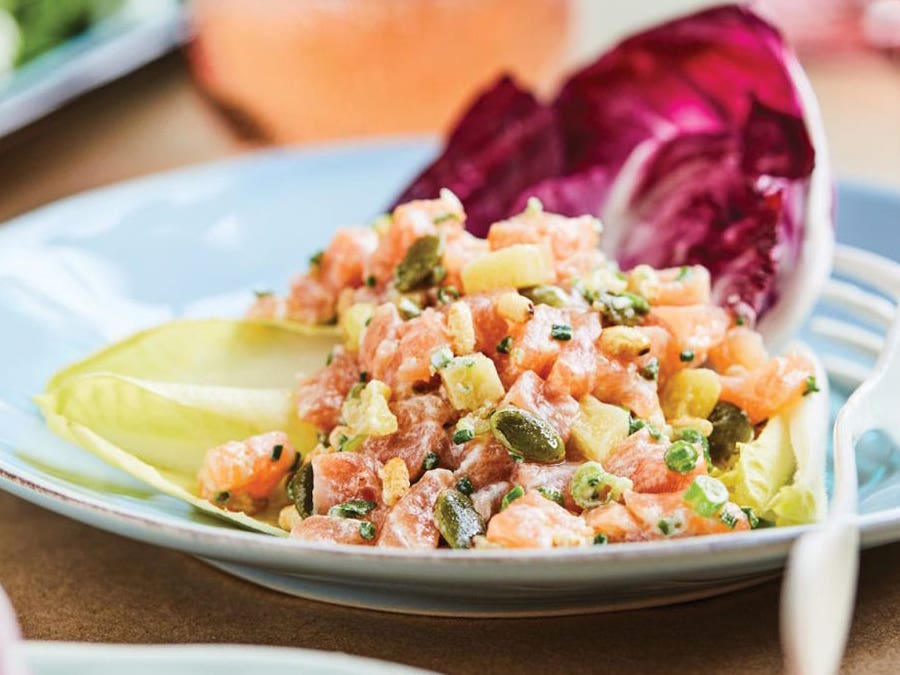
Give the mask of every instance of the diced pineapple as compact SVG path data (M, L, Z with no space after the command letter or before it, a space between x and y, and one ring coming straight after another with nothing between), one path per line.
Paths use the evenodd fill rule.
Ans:
M683 369L670 378L666 384L660 398L662 408L667 420L677 420L684 417L707 418L718 400L722 390L721 383L719 377L713 370L698 368L696 369Z
M602 463L613 449L629 436L630 416L628 411L621 407L604 403L587 394L579 403L579 414L572 426L571 437L576 449L587 459Z
M505 392L493 361L481 353L477 353L453 358L447 365L439 370L448 398L455 409L471 411L500 400L504 396Z
M341 412L344 422L349 429L352 435L369 436L383 436L397 432L398 422L396 417L390 409L388 404L391 394L391 389L384 383L378 380L371 380L362 388L357 397L349 396L342 405Z
M554 268L550 251L546 246L533 244L517 244L490 252L476 259L464 267L461 272L463 286L466 293L474 293L505 288L519 288L551 283L555 280Z
M371 303L358 303L349 307L341 316L340 323L346 347L348 351L354 352L358 351L362 335L377 306Z
M450 305L447 316L448 328L453 352L458 355L468 354L474 351L476 342L476 335L471 310L465 302L457 301Z
M279 527L289 532L298 524L302 521L302 517L293 503L284 507L279 511L278 520Z
M517 323L523 323L529 320L534 314L534 303L526 297L516 292L511 291L501 294L497 299L496 308L499 315L509 321Z

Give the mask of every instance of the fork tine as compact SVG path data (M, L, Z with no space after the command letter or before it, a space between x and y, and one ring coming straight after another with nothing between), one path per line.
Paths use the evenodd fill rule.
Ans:
M888 301L869 292L864 291L857 286L847 282L832 279L827 282L822 294L822 300L829 304L850 310L880 327L887 328L890 324L896 311L894 306Z
M873 332L847 322L829 317L816 316L810 322L810 330L820 336L839 344L852 348L865 355L874 358L878 356L885 345L883 337Z
M900 272L896 263L871 252L848 246L840 245L835 248L834 263L834 270L853 278L860 280L894 299L900 299Z
M823 364L831 382L851 390L854 390L871 374L869 369L849 359L843 357L832 355L827 355L822 357Z

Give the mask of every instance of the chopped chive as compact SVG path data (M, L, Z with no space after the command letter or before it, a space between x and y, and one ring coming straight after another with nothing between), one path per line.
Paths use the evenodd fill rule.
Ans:
M560 490L545 486L541 486L536 489L543 497L560 505L564 505L564 495Z
M703 435L695 429L689 428L682 430L679 435L679 439L691 443L702 443L704 439Z
M551 338L562 341L567 341L572 339L573 334L571 326L564 324L553 324L551 330Z
M464 427L458 429L452 434L452 442L458 445L471 441L474 437L474 429Z
M726 487L717 479L707 475L697 475L682 497L694 508L699 515L706 517L711 517L717 514L728 500L729 494Z
M421 308L414 302L408 298L404 297L398 302L397 306L401 317L405 320L409 320L421 316L422 312Z
M468 496L472 494L475 490L473 485L468 477L462 477L456 484L456 489L461 493Z
M434 352L431 356L430 361L432 368L436 371L440 370L448 366L451 362L453 358L453 354L449 348L445 347Z
M734 529L739 519L733 514L726 510L723 510L719 516L720 521L724 524L730 529Z
M459 292L455 286L449 285L447 286L438 288L437 295L438 301L442 303L447 304L459 298Z
M352 518L365 515L369 513L376 507L376 503L373 501L357 499L354 499L335 505L328 509L327 516L343 518Z
M361 371L359 377L359 382L362 383L366 383L368 380L368 375L367 371Z
M679 272L676 278L677 281L680 281L690 277L692 273L691 267L686 265L680 266Z
M426 471L434 469L438 467L440 459L438 455L432 452L428 452L425 457L422 465L424 470Z
M802 396L806 396L813 393L821 391L818 387L816 377L812 375L806 378L805 383L805 390Z
M266 289L257 289L253 291L256 298L260 299L273 296L274 295L274 291Z
M593 543L596 545L604 545L608 543L608 539L606 535L602 533L600 533L594 536Z
M653 425L649 423L647 426L649 434L653 440L660 440L662 437L662 432Z
M741 326L745 325L745 321L744 317L740 316L735 317L735 322L736 326Z
M751 529L757 529L760 525L760 520L755 513L754 509L751 507L741 507L741 509L745 514L748 520Z
M361 381L354 384L349 391L346 398L349 399L359 399L361 394L365 386Z
M371 316L367 318L364 323L364 327L368 327L371 323L372 322L372 318Z
M374 275L368 275L365 280L366 287L367 286L371 288L371 287L375 287L376 283L376 279Z
M332 363L334 358L334 354L331 350L326 357L326 366L330 366Z
M309 258L309 263L312 265L319 265L322 261L324 254L324 250L320 250L315 253Z
M516 485L501 499L501 511L506 509L514 501L524 496L525 492L524 488L520 485Z
M644 366L639 369L640 376L649 381L655 381L658 379L659 371L659 360L655 357L651 357Z
M497 344L496 348L499 353L509 354L512 346L513 340L512 336L508 335Z
M273 446L271 454L271 461L279 461L282 455L284 449L282 444L277 444Z
M641 419L632 415L629 421L629 435L633 434L646 426L646 423Z
M689 362L693 361L695 357L695 353L691 350L684 350L680 352L679 359L683 362Z
M359 533L362 539L370 541L374 539L376 535L376 527L373 522L367 521L361 521L359 524Z
M667 467L671 470L681 474L685 474L689 473L696 468L699 455L694 445L684 440L677 440L665 451L664 458Z
M677 533L680 529L680 523L676 520L672 518L663 518L658 521L657 526L661 533L666 536Z
M230 498L232 494L228 491L222 491L217 493L214 498L217 503L226 503Z

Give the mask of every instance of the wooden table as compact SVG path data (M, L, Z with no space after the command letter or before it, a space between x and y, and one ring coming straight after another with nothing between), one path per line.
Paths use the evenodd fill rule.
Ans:
M278 595L227 576L186 555L138 543L70 521L5 494L0 494L0 582L6 587L28 639L138 643L239 642L344 651L453 673L636 672L773 672L781 666L778 632L779 581L722 597L668 608L579 617L515 620L427 619L347 609ZM0 152L0 217L4 218L76 191L141 174L236 154L254 146L238 138L192 88L180 57L173 55L76 103ZM842 173L900 186L900 69L874 57L858 57L809 69L821 98L836 166ZM897 672L900 668L900 543L863 552L857 611L844 664L848 672Z

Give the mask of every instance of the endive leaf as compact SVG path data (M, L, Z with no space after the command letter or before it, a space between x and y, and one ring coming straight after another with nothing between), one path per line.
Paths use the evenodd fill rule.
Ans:
M339 340L339 332L335 327L313 326L284 322L215 319L211 320L179 320L139 332L96 353L58 372L48 383L48 392L83 374L105 372L144 379L195 384L246 387L294 387L297 373L312 373L321 369L330 350Z
M820 521L824 518L827 504L824 482L827 443L826 432L829 415L827 376L821 363L809 349L799 343L793 346L815 364L816 378L822 390L804 398L792 407L769 420L760 435L750 443L738 443L738 458L731 468L719 477L728 488L733 500L741 506L752 507L759 516L780 526L805 524Z
M294 399L290 389L257 389L195 385L145 380L111 374L99 373L70 378L35 400L54 432L92 452L102 459L169 495L244 526L271 533L279 530L265 520L225 511L196 496L197 474L207 449L225 442L277 429L286 431L299 452L306 452L316 444L316 428L296 418Z

